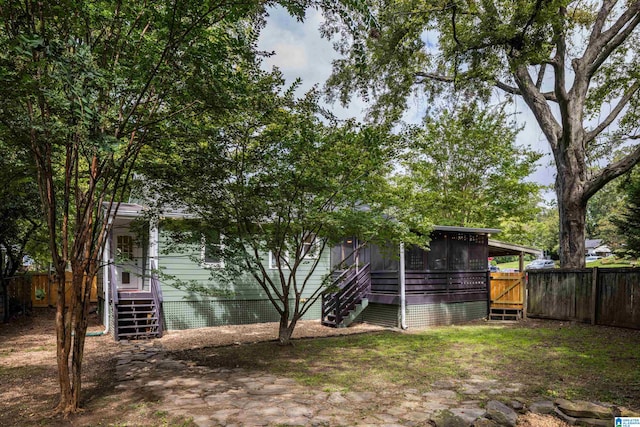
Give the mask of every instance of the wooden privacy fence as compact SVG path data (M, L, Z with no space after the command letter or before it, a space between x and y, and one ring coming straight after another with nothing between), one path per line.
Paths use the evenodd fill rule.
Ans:
M7 297L8 301L5 302L3 293L0 291L0 323L4 318L6 309L8 312L7 316L11 316L20 312L24 313L28 309L31 307L31 282L27 276L17 276L5 279L7 287Z
M31 277L31 299L33 307L41 307L54 306L57 304L58 296L58 288L57 283L54 282L52 275L45 273L36 273L28 275ZM67 303L70 301L72 274L71 272L65 272L65 294ZM97 302L97 278L94 277L90 297L90 302Z
M506 309L512 309L523 310L524 298L524 274L519 272L492 272L490 275L490 288L491 308Z
M527 310L530 317L589 322L593 324L640 329L640 269L628 268L559 269L534 271L528 272L528 287Z

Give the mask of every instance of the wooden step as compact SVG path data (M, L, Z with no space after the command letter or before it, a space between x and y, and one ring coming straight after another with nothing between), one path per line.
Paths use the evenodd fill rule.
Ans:
M118 338L132 338L134 337L138 339L146 339L155 338L159 336L159 332L134 332L132 333L120 333L118 334Z
M516 309L511 309L491 308L489 316L489 321L517 321L522 319L522 310Z

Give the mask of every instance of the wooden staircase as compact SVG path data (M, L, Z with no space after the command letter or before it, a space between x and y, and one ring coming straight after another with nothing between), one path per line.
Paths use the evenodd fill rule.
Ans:
M358 270L354 269L350 269L344 272L333 282L328 291L322 293L322 312L321 323L326 326L338 328L349 326L368 305L368 299L365 297L371 292L371 282L370 265L368 264Z
M162 336L159 310L151 292L145 292L137 291L133 292L119 291L118 303L115 308L116 329L115 332L117 340L125 339L129 340L138 339L148 339Z

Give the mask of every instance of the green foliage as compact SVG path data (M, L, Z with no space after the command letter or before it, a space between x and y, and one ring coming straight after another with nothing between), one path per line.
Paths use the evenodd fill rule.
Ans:
M625 198L621 213L618 217L614 217L612 221L620 235L624 236L625 243L624 248L627 255L631 255L636 257L640 256L640 171L635 170L625 178L621 185Z
M640 160L640 147L637 143L640 119L639 45L640 3L627 3L525 0L516 2L499 0L476 2L452 2L410 0L372 1L373 20L367 13L344 21L336 15L329 15L324 30L327 37L337 34L347 36L335 45L344 58L334 61L334 72L328 83L331 97L347 104L353 93L376 100L370 116L378 120L398 120L407 107L409 98L414 95L429 101L424 107L428 116L438 95L455 94L457 99L490 101L494 88L501 89L508 98L519 95L532 112L550 146L557 169L556 189L561 227L559 250L562 264L569 267L583 267L586 204L606 183L625 173ZM617 161L610 156L618 147L631 147L627 155Z
M0 138L0 181L2 185L0 189L0 279L14 275L17 270L22 267L23 256L30 250L35 250L41 236L38 232L42 230L40 203L36 181L33 178L33 164L29 160L27 152L19 147L11 146Z
M410 208L439 225L505 228L505 235L508 240L520 242L529 240L531 236L523 236L522 225L533 220L538 211L537 204L540 200L538 184L523 181L532 173L540 156L529 148L516 147L515 140L518 130L503 111L483 109L476 106L468 106L453 111L443 110L437 118L426 120L423 127L409 127L403 135L407 149L402 162L407 173L398 177L398 186L403 195L410 200Z
M223 234L224 270L213 270L218 279L234 280L248 272L260 285L285 320L289 315L289 299L296 299L291 321L293 326L320 295L321 287L304 301L300 300L322 256L310 257L310 252L322 253L344 237L356 235L367 241L398 235L399 224L385 219L382 193L386 187L390 161L397 153L396 140L384 126L363 126L353 121L340 121L318 108L318 94L312 91L300 100L293 95L296 86L284 89L279 73L256 72L242 81L241 108L219 116L204 116L188 132L193 143L178 137L161 152L155 152L144 170L154 193L160 195L159 206L177 205L200 218L198 228L191 235L191 244L203 235L215 242L217 233ZM264 256L270 252L275 263L268 268Z

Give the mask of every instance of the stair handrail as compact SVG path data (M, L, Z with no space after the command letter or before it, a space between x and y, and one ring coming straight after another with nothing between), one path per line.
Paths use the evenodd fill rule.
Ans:
M110 259L108 272L109 276L109 289L111 297L112 302L115 307L119 302L119 298L117 286L117 276L116 267L114 261Z
M161 287L160 287L157 275L157 264L155 260L151 260L150 265L151 269L150 284L150 288L155 307L157 312L158 322L158 334L161 338L163 334L163 310L162 308L163 296Z
M352 271L356 272L345 280L344 273L332 283L337 284L338 291L334 292L328 292L323 293L322 304L322 320L331 312L335 310L335 324L339 325L344 318L345 314L349 311L365 297L370 292L371 288L370 263L367 263L357 271L354 269L347 270L345 273ZM331 287L335 290L335 285Z

